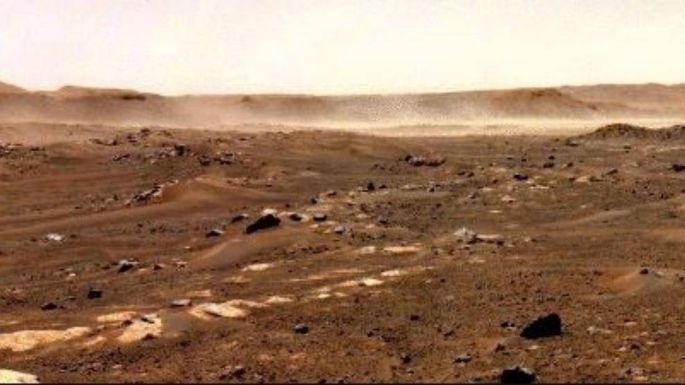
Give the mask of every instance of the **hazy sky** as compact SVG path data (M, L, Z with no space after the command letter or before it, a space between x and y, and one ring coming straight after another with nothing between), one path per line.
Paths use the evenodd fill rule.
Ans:
M0 0L0 80L31 89L51 89L67 84L132 88L169 94L194 93L382 93L594 83L685 82L685 0L528 0L418 1L248 0Z

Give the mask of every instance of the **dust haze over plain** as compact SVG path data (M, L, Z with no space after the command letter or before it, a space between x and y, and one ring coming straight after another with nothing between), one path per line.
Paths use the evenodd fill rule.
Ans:
M77 0L64 3L45 1L7 1L0 3L0 21L4 28L0 40L1 80L35 92L17 97L6 97L0 112L0 121L45 121L117 124L153 124L191 126L291 125L350 128L428 125L508 125L547 120L575 126L574 122L623 119L676 120L682 116L683 87L649 84L640 86L567 88L560 85L682 83L681 67L685 59L685 26L680 18L682 3L675 1L562 1L404 2L376 1L360 3L341 1L168 1L118 2ZM250 99L227 96L162 97L161 95L199 95L284 94L332 95L387 94L394 95L353 97L255 96ZM131 89L152 93L144 98L129 98L127 103L96 90L104 88ZM505 89L547 87L543 91L529 90L453 93L459 90ZM86 86L94 89L69 88L36 96L35 91L58 89L65 85Z

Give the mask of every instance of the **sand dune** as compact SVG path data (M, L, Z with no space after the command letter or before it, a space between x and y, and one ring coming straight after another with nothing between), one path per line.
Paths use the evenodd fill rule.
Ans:
M77 123L118 125L154 125L207 127L212 128L250 124L255 125L275 124L288 126L331 127L376 127L425 124L454 124L479 125L498 124L502 120L517 121L540 119L562 121L620 120L632 122L637 119L664 118L679 119L685 117L685 85L666 86L653 84L639 85L613 85L461 92L433 94L373 95L339 96L280 95L191 95L170 97L124 89L103 89L68 86L55 91L39 92L21 92L19 88L0 83L0 122L28 122Z

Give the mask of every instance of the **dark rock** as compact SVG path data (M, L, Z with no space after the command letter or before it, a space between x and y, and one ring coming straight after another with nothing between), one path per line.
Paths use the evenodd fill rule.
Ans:
M515 173L514 175L513 173L513 178L518 181L524 181L528 179L528 175L520 173Z
M175 144L174 147L174 155L177 156L183 156L189 152L189 149L187 145L183 144Z
M400 358L403 364L407 364L411 363L412 359L411 355L410 355L407 353L401 353L400 356Z
M619 171L618 169L614 168L610 170L605 173L605 175L613 175L618 173Z
M373 181L369 181L367 184L366 189L368 191L375 191L376 189L375 185Z
M300 323L296 325L295 324L294 331L297 334L306 334L310 331L309 326L303 323Z
M505 369L502 372L500 378L500 382L504 384L529 384L535 382L537 376L531 370L524 367L516 366L516 367Z
M685 171L685 164L678 164L674 163L673 165L672 163L671 169L676 172L680 172Z
M317 213L313 214L313 220L318 222L322 222L327 220L327 215L324 213Z
M420 315L416 314L411 314L409 318L412 321L417 321L421 319Z
M57 304L56 304L52 302L48 302L41 305L41 310L46 311L54 310L58 308Z
M339 225L335 227L334 231L335 233L340 235L344 233L345 233L346 229L344 226L340 225Z
M553 168L555 167L555 163L553 162L546 162L543 164L543 168Z
M558 314L554 313L548 314L550 315L540 317L525 327L521 332L520 336L527 339L534 339L555 336L561 335L562 331L561 328L561 320Z
M377 222L382 225L387 225L389 222L388 218L384 216L380 216L379 218L378 216Z
M298 222L302 221L303 217L301 214L297 213L293 213L289 215L289 218L294 221Z
M643 268L638 272L642 275L645 275L649 274L649 269L645 268Z
M103 291L100 289L94 288L90 288L87 294L87 298L90 299L94 299L101 298L103 294Z
M245 231L248 235L257 231L279 226L281 220L273 214L268 214L262 216L255 221L251 224L247 226Z

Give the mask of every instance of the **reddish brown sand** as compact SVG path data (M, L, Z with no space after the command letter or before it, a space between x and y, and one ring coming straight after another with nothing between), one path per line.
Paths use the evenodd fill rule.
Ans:
M520 364L533 370L540 381L685 382L684 312L685 242L685 174L671 170L672 163L685 162L685 138L642 137L627 129L580 137L526 136L383 138L333 132L247 133L153 128L146 130L87 125L5 124L0 131L0 368L34 374L46 382L191 382L320 381L379 382L498 381L501 369ZM532 341L518 337L523 327L537 317L553 312L560 314L564 334ZM269 207L281 217L281 226L247 235L244 228ZM453 233L463 225L481 234L500 234L502 243L461 244ZM415 167L405 161L406 154L446 159L437 167ZM160 184L148 200L128 203L129 199ZM120 272L119 260L136 260L130 271ZM172 300L191 299L191 306L171 307ZM89 287L102 290L102 298L88 299ZM302 213L306 221L291 221L288 212ZM313 222L314 213L327 213L327 221ZM469 362L454 362L462 353L472 356ZM212 228L225 231L219 236L205 237ZM298 323L308 326L308 333L295 333ZM232 219L243 212L251 217L234 223ZM527 174L528 180L515 181L514 173ZM51 302L56 309L40 310Z

